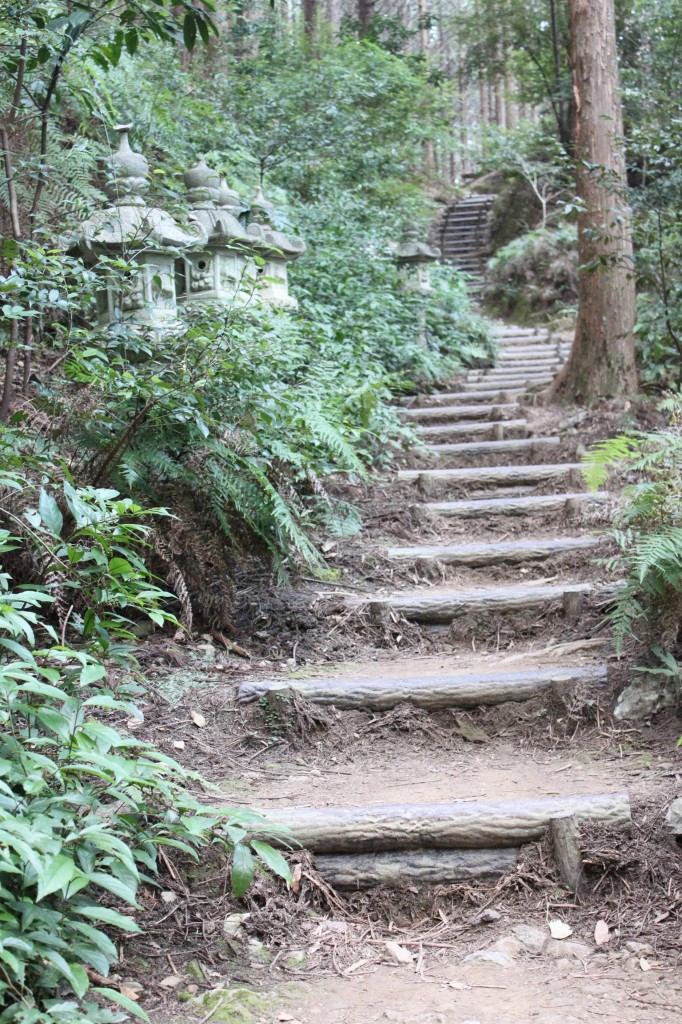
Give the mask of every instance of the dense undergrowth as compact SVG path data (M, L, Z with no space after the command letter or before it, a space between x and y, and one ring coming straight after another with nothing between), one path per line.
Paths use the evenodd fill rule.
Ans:
M234 601L232 580L241 559L267 561L281 578L302 566L322 577L328 573L318 541L362 528L357 510L334 497L330 478L385 469L410 436L391 403L395 394L491 356L490 337L470 307L458 275L441 269L428 296L408 290L389 249L408 224L426 231L432 211L420 188L421 145L439 118L423 66L365 41L310 46L275 19L256 24L257 39L234 33L213 38L209 6L187 2L175 6L124 3L113 12L27 4L2 26L0 93L8 115L2 258L3 336L10 371L2 401L0 507L0 842L0 1021L40 1024L114 1021L139 1010L119 987L106 983L122 936L135 930L139 886L152 887L175 850L198 858L205 846L218 844L230 862L233 890L240 896L258 868L288 877L287 865L255 815L211 811L193 794L202 783L132 733L146 701L134 654L145 623L183 635L198 627L229 631ZM99 157L110 154L113 124L132 120L134 147L145 151L153 167L151 198L183 220L188 213L179 175L203 156L248 197L262 180L277 209L278 227L304 236L309 248L290 273L299 311L275 311L251 297L229 309L187 308L175 332L160 340L122 324L108 331L96 328L97 275L64 249L66 235L105 201ZM121 288L136 270L125 253L100 261L99 273ZM186 45L214 40L200 58L182 53L176 42L182 29Z

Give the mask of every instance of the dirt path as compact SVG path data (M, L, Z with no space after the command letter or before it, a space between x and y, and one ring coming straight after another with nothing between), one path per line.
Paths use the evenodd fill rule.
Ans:
M604 712L614 672L608 644L598 624L614 588L593 561L609 516L610 494L588 496L582 483L575 423L548 435L542 414L525 405L526 392L552 378L567 348L546 333L500 327L500 359L496 369L468 374L450 393L409 400L404 413L421 431L421 442L401 472L385 485L386 504L371 535L339 546L338 564L353 568L337 586L312 588L308 600L326 624L330 662L297 671L296 648L284 675L266 661L240 685L246 720L221 689L202 697L202 711L229 736L245 730L254 752L236 762L221 785L227 802L253 806L293 829L315 860L303 857L290 903L268 896L252 902L246 932L263 962L251 964L251 977L264 999L248 1012L224 995L215 1020L300 1021L304 1024L503 1024L681 1020L682 984L679 972L679 860L662 818L677 785L673 732L661 750L638 730L619 726ZM577 807L586 875L581 899L559 877L547 831L549 816ZM515 862L493 873L437 876L442 855L466 847L467 854L498 848ZM259 745L256 721L264 715L275 733L291 712L302 726L297 740ZM334 664L335 640L353 630L366 637L367 661ZM398 858L398 888L366 889L366 878L382 858ZM354 878L354 889L334 891L340 873ZM283 969L298 985L277 987ZM596 810L576 802L593 796ZM208 730L202 743L211 761ZM278 914L280 934L269 927ZM215 1006L205 995L200 1010Z

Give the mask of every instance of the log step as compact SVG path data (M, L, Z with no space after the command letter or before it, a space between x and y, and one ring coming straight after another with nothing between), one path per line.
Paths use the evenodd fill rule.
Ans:
M609 500L608 492L587 493L575 492L552 495L532 495L517 497L504 497L427 503L425 507L431 512L446 516L469 518L494 514L508 514L531 515L537 513L548 513L556 511L570 511L574 505L577 510L581 505L604 504Z
M607 665L541 668L514 672L504 671L469 674L436 674L397 678L334 678L244 681L239 688L238 697L241 704L255 703L270 691L294 690L309 702L334 707L340 710L358 710L385 711L405 702L424 709L463 708L493 705L510 701L523 702L551 691L565 692L566 688L582 682L602 686L607 682Z
M484 434L493 439L495 431L502 429L504 437L512 431L518 431L526 434L528 430L528 422L524 419L506 420L497 423L475 421L450 424L446 423L422 425L418 427L418 436L426 438Z
M520 409L517 403L502 403L498 405L482 404L448 406L414 407L400 410L402 416L406 419L419 421L448 418L457 419L482 419L486 418L503 419L519 413Z
M516 868L519 850L512 847L503 849L459 850L425 849L410 851L387 851L380 853L338 854L317 854L314 861L315 867L326 883L336 890L363 890L381 886L388 888L403 889L408 885L442 885L478 879L498 879Z
M583 583L533 584L464 590L438 588L404 591L388 595L374 595L370 598L346 598L347 606L356 608L370 605L375 609L386 608L401 613L407 620L429 624L450 623L457 617L474 612L512 612L523 609L549 606L562 601L565 606L571 602L571 614L575 615L574 604L580 604L580 600L601 589L592 583Z
M388 559L402 561L433 560L450 565L480 566L543 560L551 557L596 547L601 542L599 537L574 537L568 538L533 539L512 541L433 546L425 545L387 549Z
M561 442L560 437L556 436L548 437L532 437L520 439L487 440L455 443L437 443L428 445L428 451L434 454L443 455L494 455L498 453L517 452L535 452L543 448L559 446Z
M516 398L524 393L524 389L520 388L515 390L501 390L497 388L489 388L469 390L459 392L439 393L428 395L418 396L416 400L420 408L472 402L494 402L508 404L511 398Z
M470 849L514 847L541 839L547 830L551 818L559 814L572 813L580 820L594 821L610 827L627 827L631 820L629 797L625 792L594 795L551 797L530 799L355 807L292 807L269 809L259 812L273 824L286 827L301 846L316 853L334 853L415 849L435 847L441 849Z
M535 378L498 378L492 379L482 378L477 381L466 381L462 383L463 390L471 394L492 391L496 394L503 393L514 395L518 397L529 389L553 381L553 376L543 376ZM473 397L470 401L476 401Z
M504 483L510 485L551 479L573 473L582 474L582 463L561 463L555 464L523 465L421 470L400 470L396 477L401 481L443 481L451 484L486 483Z

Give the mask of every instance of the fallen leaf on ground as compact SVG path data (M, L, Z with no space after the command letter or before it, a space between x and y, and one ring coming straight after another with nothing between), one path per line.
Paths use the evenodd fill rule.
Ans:
M641 970L646 972L652 970L653 966L651 962L644 957L639 959L639 963Z
M468 720L464 718L455 718L455 726L461 737L466 741L476 743L487 743L491 742L491 738L485 731Z
M457 990L465 990L470 988L469 984L459 981L450 981L446 987Z
M179 975L172 975L166 977L159 982L160 987L168 989L174 989L183 984L183 978Z
M293 869L291 883L291 888L294 895L298 894L300 887L300 883L302 875L302 864L296 864Z
M597 945L601 945L607 943L611 937L609 926L605 921L600 919L596 924L594 934L594 940Z
M131 982L127 983L123 983L119 986L119 990L122 995L133 1001L139 1001L142 991L142 984L135 982Z
M549 922L549 928L551 937L559 940L567 938L573 934L572 928L567 924L559 920L554 920Z
M203 715L199 712L195 711L191 711L190 714L192 720L197 727L202 728L206 726L206 721Z

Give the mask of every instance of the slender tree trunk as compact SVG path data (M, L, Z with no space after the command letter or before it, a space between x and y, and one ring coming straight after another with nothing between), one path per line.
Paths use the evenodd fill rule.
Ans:
M631 392L637 384L634 345L635 303L631 217L626 198L626 175L622 139L622 116L618 87L618 73L613 0L569 0L571 59L575 97L576 189L584 207L578 219L580 268L578 318L573 350L561 384L568 399L590 402Z

